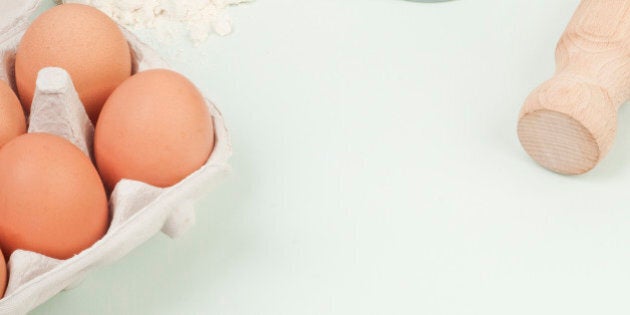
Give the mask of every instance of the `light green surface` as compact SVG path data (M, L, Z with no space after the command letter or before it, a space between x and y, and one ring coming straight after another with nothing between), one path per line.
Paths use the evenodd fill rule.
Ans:
M628 314L627 293L630 289L630 202L626 196L630 185L630 110L621 111L619 138L611 153L596 170L582 177L561 177L535 166L520 148L515 133L517 113L528 92L553 73L553 48L579 0L468 0L431 4L389 0L260 0L252 5L231 9L237 33L225 38L213 38L197 50L187 46L174 66L195 81L222 109L234 140L233 176L200 204L196 228L174 242L161 234L117 263L92 273L78 289L63 293L36 310L35 314L428 314Z

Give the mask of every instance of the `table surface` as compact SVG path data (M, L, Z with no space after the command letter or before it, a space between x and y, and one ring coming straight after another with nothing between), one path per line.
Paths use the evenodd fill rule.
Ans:
M551 173L534 164L520 147L515 133L518 110L530 91L554 72L553 48L579 1L533 0L462 0L431 4L394 0L259 0L253 4L230 9L236 28L231 37L213 37L198 48L184 43L171 65L192 79L223 110L234 143L233 175L198 205L196 227L178 240L158 235L120 261L92 273L79 288L62 293L37 309L33 314L535 314L630 314L627 294L630 289L630 201L626 195L630 187L630 109L621 108L617 143L602 164L585 176L567 177ZM167 55L171 47L155 47Z

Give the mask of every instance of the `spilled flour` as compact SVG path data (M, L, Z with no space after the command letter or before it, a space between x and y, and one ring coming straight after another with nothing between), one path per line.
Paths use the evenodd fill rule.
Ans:
M167 42L176 36L184 28L190 39L196 45L203 43L212 32L222 36L232 33L232 24L227 12L227 7L254 0L64 0L65 3L77 3L90 5L99 9L114 19L120 24L132 29L151 29L156 31L156 37L163 42Z

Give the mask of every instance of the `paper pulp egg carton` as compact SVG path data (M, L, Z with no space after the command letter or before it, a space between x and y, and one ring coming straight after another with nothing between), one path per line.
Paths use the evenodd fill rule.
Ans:
M5 296L0 302L0 314L24 314L63 290L71 288L79 283L91 269L116 261L160 231L172 237L177 237L190 227L195 221L194 203L218 182L229 170L228 160L231 154L230 140L220 112L211 102L206 101L214 122L215 136L215 147L209 159L204 166L174 186L167 188L158 188L138 181L122 180L115 188L109 200L111 223L106 235L92 246L79 254L67 260L58 260L32 252L18 250L12 254L8 263L9 280ZM36 91L29 120L28 132L47 132L63 137L74 143L87 155L92 157L93 127L67 73L61 68L46 68L39 73ZM0 4L0 23L9 24L0 27L0 78L10 83L15 91L14 66L16 49L29 23L31 16L40 4L40 0L14 1L10 9L2 10L4 4ZM121 27L133 51L133 72L156 68L168 68L161 57L127 30Z

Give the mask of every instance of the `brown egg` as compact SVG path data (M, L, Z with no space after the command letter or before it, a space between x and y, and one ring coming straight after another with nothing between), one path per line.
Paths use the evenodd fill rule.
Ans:
M1 251L0 253L0 298L3 297L7 286L8 280L7 268L4 256Z
M158 187L172 186L202 166L208 160L214 145L213 122L203 97L193 84L183 76L170 70L150 70L133 75L114 91L104 106L95 130L94 150L98 168L107 188L112 191L117 182L124 178L142 181Z
M17 97L14 92L6 82L0 80L0 148L2 146L14 138L26 132L26 121L23 110Z
M15 249L31 250L58 259L67 259L89 247L105 234L109 223L108 203L105 190L96 170L88 157L69 141L53 135L40 133L19 136L4 146L0 151L0 247L8 259Z
M51 66L63 68L69 73L91 120L95 122L104 103L113 90L122 82L131 75L132 65L130 48L117 24L101 11L89 6L77 4L63 4L50 9L39 16L27 30L20 43L16 57L15 72L19 96L26 110L30 111L35 89L37 74L42 68Z

